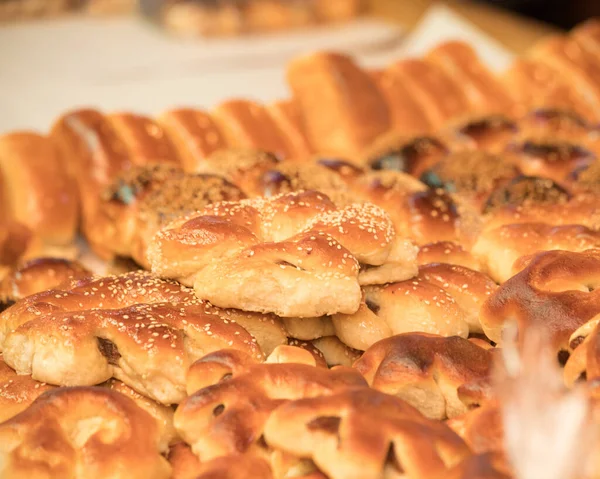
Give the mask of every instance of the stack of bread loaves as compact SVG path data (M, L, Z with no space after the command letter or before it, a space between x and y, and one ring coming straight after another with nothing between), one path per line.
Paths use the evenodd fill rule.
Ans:
M549 479L542 471L574 445L550 440L560 451L524 475L522 464L536 452L517 447L521 429L512 406L529 411L527 433L541 437L536 409L573 397L569 411L555 407L579 438L598 429L600 304L600 22L591 21L565 36L545 40L500 78L489 72L466 43L446 43L419 59L403 60L380 71L365 71L346 56L322 52L294 60L287 71L293 98L268 105L233 99L210 111L176 109L155 117L81 109L64 114L45 135L21 131L0 136L0 422L0 478L60 478L453 479ZM534 404L516 388L508 401L493 372L502 369L519 384L506 335L516 327L518 346L537 333L546 343L539 352L564 379ZM555 468L561 479L600 478L596 442L577 443L578 456ZM77 261L82 238L100 259L127 271L99 277ZM542 375L521 390L544 383Z

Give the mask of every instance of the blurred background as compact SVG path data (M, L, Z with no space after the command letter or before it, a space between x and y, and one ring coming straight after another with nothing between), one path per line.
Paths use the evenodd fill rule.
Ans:
M471 44L488 67L499 73L543 37L567 29L593 16L600 16L600 0L286 0L0 0L0 132L20 128L44 130L67 109L89 106L107 110L126 110L150 114L181 105L211 108L225 99L240 97L265 102L288 96L284 71L290 59L305 52L323 49L351 54L360 64L377 69L405 56L419 56L441 42L451 39L463 40Z

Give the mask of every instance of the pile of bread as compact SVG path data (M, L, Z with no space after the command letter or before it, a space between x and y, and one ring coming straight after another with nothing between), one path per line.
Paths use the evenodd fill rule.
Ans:
M501 78L489 73L468 45L454 42L439 46L422 59L402 60L382 71L364 71L348 57L323 52L293 60L287 72L293 98L269 105L233 99L208 112L191 109L171 110L155 118L126 113L104 114L95 110L72 111L58 119L47 134L20 132L0 136L0 263L2 267L0 329L0 478L301 478L508 479L516 476L503 436L502 408L492 375L506 329L516 322L520 341L531 330L544 331L567 388L582 388L594 413L597 409L600 350L600 167L600 22L590 21L570 34L545 40ZM78 262L81 239L117 274L100 277ZM587 427L600 427L593 413Z

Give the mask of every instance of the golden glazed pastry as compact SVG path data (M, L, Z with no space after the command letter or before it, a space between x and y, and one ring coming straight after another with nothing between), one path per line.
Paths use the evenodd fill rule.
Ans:
M516 262L519 258L548 250L560 250L576 252L581 252L594 248L600 248L600 233L580 225L565 225L557 226L541 223L519 223L506 225L484 231L478 238L472 249L472 253L478 257L491 277L499 283L506 281L519 271L520 265Z
M296 58L288 65L287 78L293 93L294 100L299 107L310 143L318 151L326 154L353 155L358 153L378 136L387 131L390 126L390 116L386 101L375 84L366 72L362 70L348 57L338 54L322 52Z
M73 478L78 476L91 477L166 479L170 477L170 466L162 454L167 451L167 443L161 436L159 426L152 416L137 406L133 400L117 392L103 388L60 388L45 392L24 411L0 425L0 477L7 478L27 477L32 478L47 478L54 477Z
M239 200L245 198L243 192L223 178L215 175L186 173L182 170L163 165L136 167L121 175L103 192L98 221L105 224L104 232L106 249L112 252L114 256L131 257L139 264L145 267L149 267L146 256L147 245L161 227L166 225L179 216L192 213L214 202Z
M10 270L0 282L0 302L5 304L14 302L30 295L59 287L59 286L90 277L92 273L77 262L64 259L52 258L37 258L22 262Z
M191 446L194 453L203 461L231 454L257 451L265 423L274 410L286 401L307 397L330 395L348 389L366 388L366 383L360 374L353 369L338 367L331 370L297 363L247 365L249 360L239 360L239 353L230 354L225 350L202 359L193 366L188 375L188 391L191 395L181 403L175 414L175 425L180 436ZM202 389L196 390L199 385Z
M18 222L30 228L49 246L69 246L75 236L78 219L78 205L76 187L68 173L65 162L52 142L47 138L30 132L19 132L0 136L0 174L3 178L3 191L1 200L5 203L1 209L7 209Z
M355 314L349 315L339 314L333 315L332 319L336 334L342 342L353 348L364 351L378 341L398 334L412 332L421 332L447 336L460 336L466 338L470 332L479 333L483 330L479 320L479 311L484 302L495 289L495 284L486 275L457 265L441 264L431 264L420 267L419 276L402 282L392 283L382 286L367 286L363 288L364 300Z
M479 60L473 48L464 42L456 41L449 41L434 48L427 54L426 58L443 69L453 80L460 84L472 110L479 113L510 113L514 105L514 101L510 94L499 81Z
M217 204L206 208L195 216L179 219L158 233L148 249L148 257L156 274L177 278L187 284L193 283L198 296L222 307L232 307L252 311L272 312L285 317L313 317L339 312L355 312L360 302L359 284L377 284L413 276L416 272L416 250L409 242L396 237L391 222L383 210L373 205L352 205L338 209L324 194L308 191L277 196L270 199L256 199ZM227 283L218 283L214 278L226 278ZM366 265L359 273L358 262Z
M542 252L528 258L521 264L522 270L504 283L490 296L481 309L480 314L481 325L487 337L497 343L502 341L502 333L508 321L516 321L520 331L526 331L529 327L538 326L548 333L552 346L557 352L569 350L569 339L572 333L600 312L600 291L597 286L600 279L600 249L581 252L555 251ZM567 358L563 353L561 358L563 362Z
M414 479L443 477L448 470L470 454L469 449L463 441L443 423L426 418L410 405L399 399L368 388L362 388L330 395L301 399L286 403L275 410L266 421L264 435L267 445L297 456L310 458L331 479L376 479L382 477L404 477Z
M398 397L409 403L427 417L440 420L454 417L467 412L467 404L461 400L461 391L465 383L475 382L485 380L490 374L492 357L491 352L476 345L466 339L455 336L449 338L423 333L405 333L382 340L371 346L353 366L367 379L370 386L378 390ZM485 399L491 392L483 390L480 399ZM469 403L474 399L470 396Z

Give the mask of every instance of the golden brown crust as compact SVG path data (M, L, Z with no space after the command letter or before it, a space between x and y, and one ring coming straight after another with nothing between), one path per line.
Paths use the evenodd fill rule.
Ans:
M219 126L228 144L235 148L259 149L270 153L281 159L289 157L290 153L286 139L264 106L252 101L235 99L221 103L212 113L213 119Z
M267 106L268 113L275 123L286 140L289 152L289 158L293 160L295 159L302 160L309 157L313 151L306 134L302 117L297 104L292 100L286 100L273 103Z
M528 259L523 270L501 285L482 307L480 317L484 331L489 338L497 343L502 341L502 333L507 321L516 321L520 331L526 331L529 327L538 326L547 332L556 351L569 349L569 337L579 327L600 312L600 289L594 289L600 276L600 250L589 250L585 252L552 251L542 252Z
M418 178L424 172L446 156L449 152L448 147L439 139L433 136L425 136L407 137L405 133L392 132L377 138L365 151L363 155L363 162L375 170L391 170L410 174Z
M457 435L441 422L427 419L411 406L399 399L371 389L366 388L320 397L300 399L280 406L267 420L264 432L266 441L271 446L297 456L310 458L331 479L372 479L383 477L384 472L397 475L409 473L415 477L429 478L444 477L447 470L469 455L469 449Z
M364 300L357 312L351 315L337 314L332 317L337 336L348 346L364 351L379 340L398 334L409 332L422 332L442 335L467 337L469 331L468 314L447 291L436 284L428 281L420 276L409 280L380 286L368 286L363 288Z
M504 87L480 61L475 52L468 44L458 41L450 41L440 45L429 51L427 59L445 70L449 76L462 86L464 92L474 111L481 113L509 113L514 106L514 102L509 93Z
M205 386L190 395L178 408L175 414L175 425L182 438L191 446L194 453L203 461L232 454L257 451L260 446L257 442L260 438L265 422L274 409L287 400L331 394L347 389L365 388L366 384L360 374L353 369L340 367L332 370L317 368L303 364L248 364L248 360L240 362L225 350L201 359L194 366L187 380Z
M190 172L197 171L202 161L216 151L226 148L227 144L221 131L210 115L200 110L183 108L165 112L160 115L157 120L170 138L179 155L183 169Z
M498 401L492 400L458 417L451 419L447 423L469 446L475 453L480 454L492 452L504 452L504 446L503 442L504 436L504 429Z
M414 275L416 253L409 244L396 238L391 222L383 210L371 204L355 204L339 209L323 194L311 191L280 195L269 199L262 198L217 204L206 208L193 217L180 219L158 233L147 252L155 273L194 284L197 295L218 305L263 312L271 311L285 317L315 317L338 312L352 312L357 309L360 298L358 284L377 284ZM227 284L216 283L213 278L228 277ZM359 272L357 261L371 267ZM211 261L218 256L222 258L219 262Z
M106 223L105 230L107 249L115 255L134 258L139 265L149 267L146 254L148 244L158 230L179 216L192 213L214 202L244 199L244 194L236 187L223 178L215 175L186 173L179 169L157 164L151 166L136 167L121 175L103 192L99 220Z
M89 477L140 478L170 478L170 466L161 453L166 451L167 445L160 436L160 430L153 418L130 399L119 393L103 388L59 388L45 393L33 402L29 408L0 425L0 456L4 465L3 472L7 477L73 477L77 473Z
M296 58L288 66L287 77L303 119L310 142L317 151L329 154L338 154L351 157L361 151L367 145L390 127L390 117L385 100L367 73L362 70L349 58L343 55L321 52L307 56Z
M53 245L67 245L74 240L78 219L78 205L76 187L68 174L64 160L51 140L38 134L27 132L17 132L0 136L0 173L3 177L5 206L10 210L13 217L39 235L44 242Z
M593 248L600 248L600 233L580 225L563 225L557 226L541 223L519 223L504 225L494 229L488 229L479 236L472 249L472 253L478 257L491 277L501 284L520 271L520 266L517 259L547 250L562 250L576 252L581 252Z
M434 126L423 110L422 107L410 93L402 78L393 67L380 72L371 72L370 75L373 81L378 87L388 106L390 119L390 128L403 135L422 135L431 131Z
M3 344L4 360L20 374L31 374L34 379L62 386L92 386L115 377L139 392L164 404L179 403L185 396L185 375L189 365L206 353L227 347L237 348L262 358L262 353L255 340L243 327L218 315L218 311L204 304L173 306L161 303L153 305L135 305L124 309L79 311L41 315L8 333Z
M151 118L137 114L125 113L115 113L107 116L108 121L123 143L127 157L136 165L152 164L156 163L163 164L169 164L175 166L181 166L181 162L171 141L161 126Z
M514 477L512 471L504 454L500 453L483 453L485 454L474 455L467 458L450 471L445 477L449 479L510 479Z
M382 392L396 396L406 401L427 417L437 419L451 418L467 412L467 404L463 403L459 396L459 388L466 383L484 380L489 376L491 369L491 353L468 340L456 336L448 338L424 333L405 333L382 340L371 346L353 366L367 379L370 386ZM486 391L483 391L482 399L486 398Z
M113 129L106 117L96 110L76 110L65 114L56 121L51 130L51 138L58 146L60 154L67 169L77 183L82 210L83 232L95 251L101 254L104 252L102 237L102 230L97 234L95 230L97 226L95 223L101 191L122 171L128 169L133 162L127 155L125 145Z
M448 134L452 140L462 147L472 149L481 150L493 154L499 154L505 150L510 141L514 139L519 130L516 122L504 115L496 115L474 117L455 126L453 125Z
M465 90L461 87L459 83L438 65L429 61L417 59L406 59L395 63L390 68L399 76L399 80L405 85L410 95L417 100L433 127L438 128L446 122L456 117L463 116L469 112L471 107L465 94Z
M447 241L440 241L433 243L428 243L420 247L417 259L420 266L435 263L440 263L460 265L473 270L479 271L482 268L480 262L469 252L463 248L460 244Z
M253 196L262 195L262 179L266 172L274 168L278 168L279 162L274 155L260 150L246 149L229 149L218 151L212 154L200 165L199 170L201 173L218 175L222 176L242 190L248 196Z
M90 272L77 262L64 259L50 258L38 258L23 262L11 269L8 273L0 282L0 302L15 301L30 295L50 289L54 289L66 282L90 276Z
M173 282L158 279L147 272L133 272L121 275L80 281L67 290L50 290L27 297L12 306L0 315L0 346L4 343L6 336L21 325L47 315L72 313L75 317L80 311L121 309L137 305L146 306L159 303L167 303L173 306L191 305L204 308L207 316L221 317L223 321L237 323L250 332L267 355L278 345L285 342L286 338L282 325L274 316L257 314L231 310L221 310L203 302L199 302L191 290Z
M572 86L569 81L548 65L539 60L531 58L518 58L505 74L502 80L507 89L513 94L522 110L540 107L552 107L572 110L590 120L596 120L600 118L593 107L586 103L584 95L577 88Z
M555 75L558 75L580 92L585 99L586 103L591 104L596 110L600 102L600 87L596 80L600 74L600 66L592 55L574 40L565 36L556 35L539 41L530 52L532 58L546 65L552 69Z
M45 392L54 388L54 386L39 382L26 375L17 375L15 371L6 364L0 355L0 423L2 423L18 414L28 408L38 396Z

